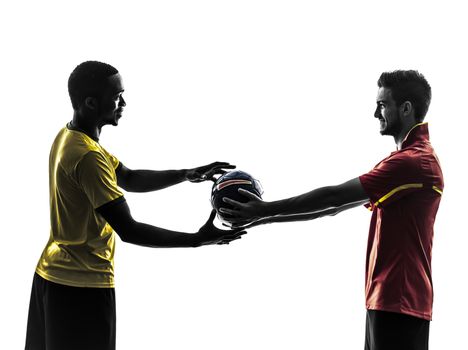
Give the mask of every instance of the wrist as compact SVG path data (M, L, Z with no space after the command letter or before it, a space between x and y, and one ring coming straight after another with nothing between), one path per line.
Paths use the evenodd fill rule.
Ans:
M259 207L259 215L262 219L268 217L276 215L274 212L274 209L273 202L267 202L263 201Z
M188 175L190 170L191 169L183 169L179 170L179 175L182 181L189 181Z
M199 232L195 232L197 233L190 234L190 237L189 246L195 248L200 246L203 245L203 240L201 235Z

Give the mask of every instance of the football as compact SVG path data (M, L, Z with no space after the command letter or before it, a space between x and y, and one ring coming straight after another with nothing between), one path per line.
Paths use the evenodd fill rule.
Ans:
M263 191L262 187L259 181L254 178L249 174L243 171L235 170L236 171L231 171L224 174L217 179L212 188L211 195L211 204L216 211L219 219L228 226L231 226L234 220L233 216L219 212L220 208L232 209L233 207L229 204L223 201L223 197L226 197L236 201L245 203L249 201L249 198L238 192L238 189L242 188L256 195L261 198ZM236 225L246 225L250 223L250 221L246 221L242 222L236 221Z

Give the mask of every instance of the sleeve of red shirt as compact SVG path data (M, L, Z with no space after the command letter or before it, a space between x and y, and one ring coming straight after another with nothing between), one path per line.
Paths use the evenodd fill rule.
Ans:
M416 159L410 157L403 152L400 152L385 159L369 172L359 177L361 183L371 202L372 206L377 206L384 207L390 205L394 202L420 189L422 185Z

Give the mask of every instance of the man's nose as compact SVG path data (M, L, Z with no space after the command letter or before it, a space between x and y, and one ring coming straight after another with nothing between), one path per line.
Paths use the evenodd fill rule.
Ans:
M377 118L381 117L380 109L377 107L374 113L374 117Z
M119 106L125 107L126 105L126 103L123 97L122 96L120 97Z

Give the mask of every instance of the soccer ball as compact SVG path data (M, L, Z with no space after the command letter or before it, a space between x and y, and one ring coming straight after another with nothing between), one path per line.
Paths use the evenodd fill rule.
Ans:
M219 177L212 187L211 196L211 202L213 207L216 211L219 219L230 227L234 221L239 225L246 225L251 222L247 220L239 222L235 220L232 215L219 212L220 207L230 209L234 208L231 205L223 201L223 197L226 197L236 201L245 203L249 201L249 198L238 192L239 187L245 189L261 198L263 191L262 187L259 181L255 179L249 174L239 170L235 170L226 173Z

